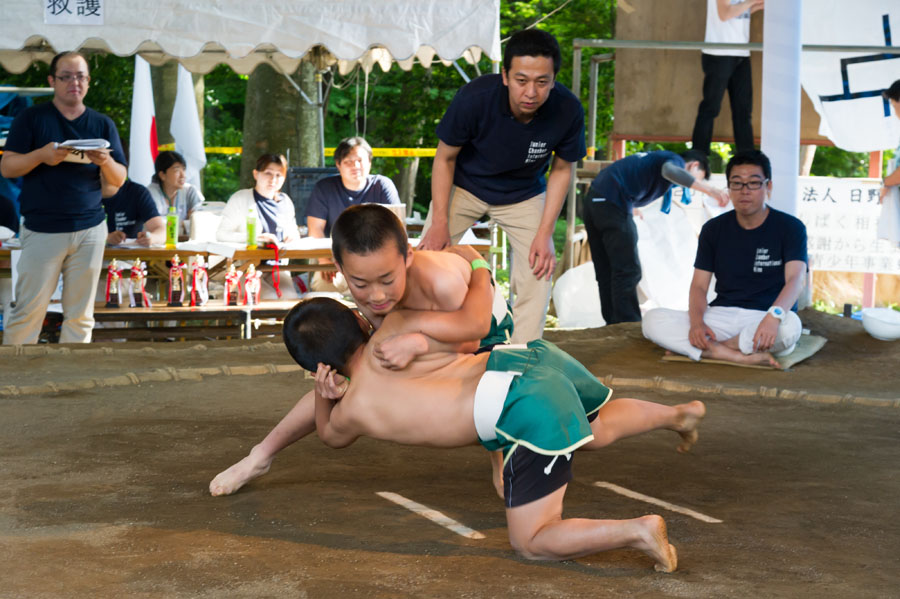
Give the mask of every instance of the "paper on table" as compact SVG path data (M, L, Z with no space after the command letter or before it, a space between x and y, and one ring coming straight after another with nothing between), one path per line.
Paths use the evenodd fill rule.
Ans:
M324 238L304 237L284 245L284 249L308 250L319 249L331 249L331 238Z
M73 150L85 151L92 150L105 149L109 147L110 143L104 139L83 139L81 140L67 140L61 143L56 144L56 148L67 148Z

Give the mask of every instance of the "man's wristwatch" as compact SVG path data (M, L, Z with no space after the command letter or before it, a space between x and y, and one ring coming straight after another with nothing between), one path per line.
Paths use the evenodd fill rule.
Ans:
M785 317L785 310L779 306L773 305L768 309L767 314L771 315L779 321L783 321Z

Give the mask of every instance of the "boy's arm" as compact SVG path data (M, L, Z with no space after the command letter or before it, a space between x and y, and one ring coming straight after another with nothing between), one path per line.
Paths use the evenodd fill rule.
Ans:
M341 398L332 399L328 396L332 394L327 390L339 387L334 378L336 373L327 366L319 363L316 375L315 398L315 418L317 434L326 445L333 448L343 448L353 443L359 435L347 430L343 421L339 404ZM346 392L348 385L343 387L343 391Z
M473 249L467 248L478 257L474 260L466 258L475 265L464 301L457 311L409 311L404 320L404 332L419 332L437 340L448 343L455 343L479 340L487 335L490 330L494 293L490 271L485 264L481 268L476 261L482 258Z
M438 353L474 353L480 345L480 341L470 341L459 343L447 343L438 341L422 333L402 333L390 337L379 343L374 344L373 354L383 368L394 370L400 370L404 368L415 358Z

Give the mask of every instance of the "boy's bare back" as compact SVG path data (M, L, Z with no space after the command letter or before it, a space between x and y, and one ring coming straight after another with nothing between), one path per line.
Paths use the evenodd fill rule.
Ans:
M441 353L420 357L400 372L383 368L373 354L373 349L379 341L403 331L403 311L388 314L382 326L371 338L353 372L351 385L343 398L337 404L331 414L331 424L344 432L407 444L438 447L456 447L476 443L477 439L473 415L473 403L476 387L484 372L489 353L474 354Z

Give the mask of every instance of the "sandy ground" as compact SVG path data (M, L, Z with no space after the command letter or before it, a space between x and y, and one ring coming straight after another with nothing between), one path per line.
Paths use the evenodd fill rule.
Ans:
M654 512L664 515L680 557L679 571L671 575L653 573L651 560L636 551L615 551L561 563L528 563L509 549L502 504L491 492L487 456L478 446L450 451L425 450L363 440L344 450L329 450L312 435L282 453L270 473L230 497L210 498L208 480L247 452L312 384L291 363L279 341L93 345L78 348L38 347L18 355L0 351L0 597L584 597L895 597L900 586L900 525L895 518L900 495L900 398L896 376L900 344L870 339L858 322L804 312L804 325L830 340L820 353L788 372L661 362L662 351L642 339L635 324L546 334L603 378L612 375L615 392L673 404L700 394L710 409L697 446L689 456L675 453L676 436L663 431L624 441L597 453L579 452L566 501L566 517L626 518ZM486 535L483 540L466 539L376 495L380 490L397 493L439 511ZM594 486L595 481L609 482L723 520L715 525ZM700 389L692 393L670 393L664 389Z

